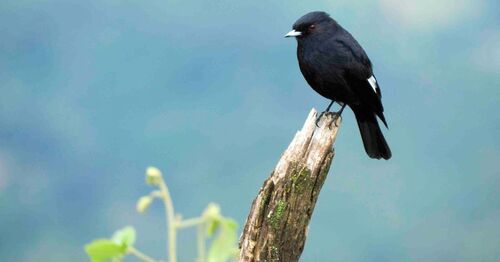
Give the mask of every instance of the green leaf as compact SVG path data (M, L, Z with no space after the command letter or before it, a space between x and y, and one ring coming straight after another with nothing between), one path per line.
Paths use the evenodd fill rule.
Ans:
M120 261L121 256L125 255L126 251L126 247L118 244L108 239L98 239L85 246L85 250L92 262L104 262L112 260L115 261Z
M220 223L220 220L218 219L207 220L206 233L207 237L212 237L216 231L219 227Z
M210 203L204 211L202 215L202 216L206 221L207 224L206 229L206 233L208 237L211 237L216 231L218 229L221 222L222 217L219 205L218 205L214 203Z
M116 231L113 235L112 239L114 243L125 246L126 248L133 245L135 241L136 235L135 229L131 226L127 226L120 230Z
M225 262L235 255L235 252L237 252L237 229L238 225L234 220L225 218L221 218L220 223L221 228L217 236L213 241L208 253L207 262Z

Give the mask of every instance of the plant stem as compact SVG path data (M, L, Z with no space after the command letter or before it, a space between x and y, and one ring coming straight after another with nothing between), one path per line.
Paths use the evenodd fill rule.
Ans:
M162 198L163 196L161 191L155 190L157 191L152 191L149 195L152 197L158 198Z
M198 224L197 232L198 256L197 262L204 262L205 260L205 229L203 224Z
M159 185L165 207L166 221L167 226L168 250L168 254L167 254L169 262L176 262L176 227L174 215L175 216L173 203L167 186L165 182L162 177Z
M143 253L131 246L130 245L127 249L127 252L135 256L141 260L145 262L155 262L155 260Z
M205 222L205 219L201 217L197 217L195 218L187 219L182 221L178 221L176 225L176 228L179 229L190 227L197 225L199 225Z

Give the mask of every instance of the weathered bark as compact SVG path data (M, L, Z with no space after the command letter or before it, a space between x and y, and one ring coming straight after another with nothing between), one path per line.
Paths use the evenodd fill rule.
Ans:
M317 114L316 110L312 109L301 131L297 133L285 152L284 152L270 177L266 180L252 204L240 241L240 256L239 261L250 262L261 262L284 261L289 262L298 261L304 247L308 229L308 225L314 209L319 193L328 173L334 155L333 146L341 120L332 114L323 115L318 129L315 124Z

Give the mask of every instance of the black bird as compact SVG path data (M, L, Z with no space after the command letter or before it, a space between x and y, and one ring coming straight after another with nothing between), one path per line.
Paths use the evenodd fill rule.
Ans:
M295 37L298 43L297 54L300 69L307 82L316 92L332 101L323 113L328 112L334 102L340 103L341 109L336 113L339 117L346 105L352 109L356 117L366 153L369 157L378 159L383 158L387 160L391 158L391 151L381 131L376 116L380 119L387 128L387 123L383 114L383 108L381 100L381 92L375 76L374 76L371 62L364 50L351 34L341 26L325 12L316 11L305 15L295 22L293 30L286 34L285 37Z

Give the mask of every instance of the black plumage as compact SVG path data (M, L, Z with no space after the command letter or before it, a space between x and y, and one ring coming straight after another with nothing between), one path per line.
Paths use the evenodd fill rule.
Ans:
M371 62L364 50L351 34L341 26L325 12L311 12L300 18L293 26L293 30L286 35L296 37L298 43L297 55L301 72L310 86L321 95L338 103L342 106L341 112L346 105L352 109L356 117L366 153L372 158L378 159L382 158L387 159L391 158L391 151L381 131L377 119L377 115L387 128L387 123L383 113L384 109L381 100L381 92L373 72Z

